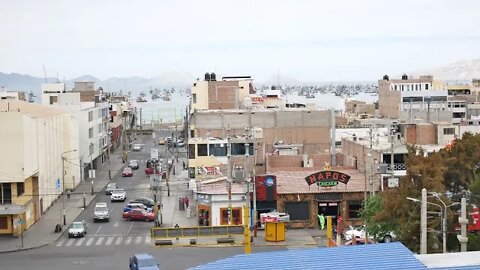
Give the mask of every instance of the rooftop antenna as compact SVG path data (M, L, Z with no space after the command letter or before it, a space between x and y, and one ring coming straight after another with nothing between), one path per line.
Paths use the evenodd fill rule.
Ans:
M43 65L43 69L44 73L45 83L47 83L47 77L45 67L45 65Z

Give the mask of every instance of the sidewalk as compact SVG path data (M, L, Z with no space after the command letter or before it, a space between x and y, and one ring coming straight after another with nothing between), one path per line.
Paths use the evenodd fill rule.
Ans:
M109 182L109 164L108 161L96 169L96 177L93 181L94 195L91 195L91 187L92 189L91 179L87 179L78 186L71 193L70 199L65 198L66 221L67 225L63 226L63 231L55 234L54 229L56 224L63 224L63 209L62 198L60 197L50 206L40 219L27 230L23 232L23 247L22 244L22 237L4 236L0 237L0 252L11 252L19 250L30 249L46 245L56 241L65 231L74 220L80 215L84 208L84 193L85 195L85 207L89 205L99 191L103 189ZM111 172L112 177L124 167L121 158L121 148L117 148L110 156Z

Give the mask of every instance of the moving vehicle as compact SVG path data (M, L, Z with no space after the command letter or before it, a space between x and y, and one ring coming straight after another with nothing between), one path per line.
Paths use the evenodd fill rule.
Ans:
M141 145L139 144L134 144L132 148L132 151L139 152L137 151L141 151Z
M161 145L165 145L165 139L163 138L159 138L159 140L158 144Z
M354 242L353 239L348 241L344 243L345 246L358 245L365 245L365 239L363 238L356 238ZM373 239L368 239L368 244L375 244L375 241L371 240Z
M122 176L125 177L132 177L133 175L133 173L132 168L128 167L125 167L122 172Z
M123 212L127 212L133 209L142 209L147 211L148 212L152 212L152 208L150 208L141 203L129 203L124 207Z
M137 160L130 160L128 167L132 168L134 170L139 169L139 161Z
M120 201L124 202L126 199L126 191L123 189L116 189L116 190L112 192L111 197L111 202L116 202Z
M150 208L154 206L155 204L154 200L150 198L146 197L142 197L138 198L134 200L130 201L130 203L141 203Z
M160 265L155 259L152 255L146 253L142 253L140 254L136 254L132 257L130 258L129 263L130 270L160 270Z
M85 221L83 220L81 221L79 221L73 222L68 231L68 234L69 238L76 237L84 237L87 232L87 225Z
M111 195L114 190L118 188L116 183L109 183L106 188L105 193L107 195Z
M106 203L101 202L96 204L94 210L94 222L100 221L104 221L108 222L109 220L109 210Z
M154 221L155 217L155 214L151 212L147 212L146 210L140 209L133 209L127 212L123 212L122 217L127 220L132 221L143 221L150 222Z

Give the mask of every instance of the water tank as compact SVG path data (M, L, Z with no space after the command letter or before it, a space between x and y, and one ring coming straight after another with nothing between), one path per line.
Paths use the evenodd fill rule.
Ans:
M383 78L383 80L388 81L389 81L389 76L388 75L384 75Z
M403 74L402 76L402 80L408 80L408 78L407 74Z
M271 90L276 90L276 86L274 85L272 85L271 88Z
M211 77L209 73L207 73L209 72L205 73L205 81L210 81L211 79Z
M216 81L216 74L215 73L211 73L210 75L211 81Z

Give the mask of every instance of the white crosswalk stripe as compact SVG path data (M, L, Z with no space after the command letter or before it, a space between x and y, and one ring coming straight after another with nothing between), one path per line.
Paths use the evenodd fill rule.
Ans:
M137 245L141 243L142 239L142 236L137 236L135 240L135 244Z
M56 245L57 247L62 246L65 240L66 239L63 239L59 241Z
M150 243L151 245L151 236L149 235L148 234L145 238L145 244L149 245Z
M123 237L118 237L115 243L115 245L120 245L123 239Z
M84 242L85 238L81 238L81 239L78 240L80 241L77 241L76 246L79 246Z
M90 246L94 240L96 238L92 237L88 239L86 243L86 246Z
M131 243L132 239L131 235L130 237L129 235L126 240L126 243L124 244L129 245Z
M114 238L114 237L109 237L106 242L105 245L109 246L109 244L110 246L112 242Z
M95 246L101 245L102 241L103 241L104 237L99 237L95 245L97 245Z
M71 246L73 244L74 240L75 239L69 239L66 244L65 246Z

